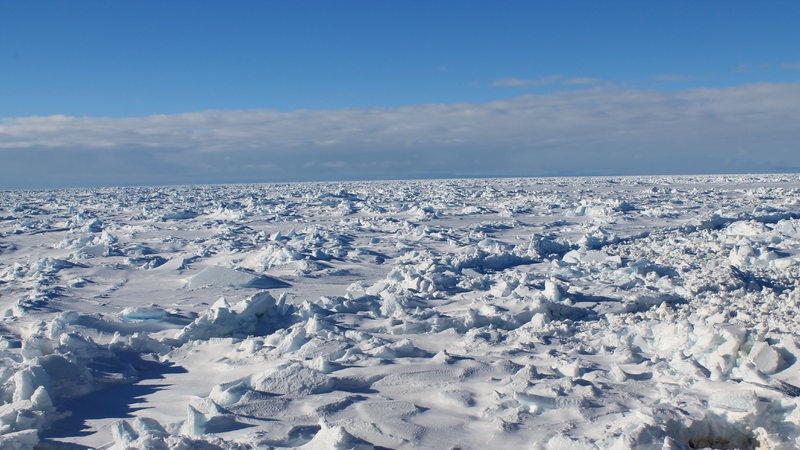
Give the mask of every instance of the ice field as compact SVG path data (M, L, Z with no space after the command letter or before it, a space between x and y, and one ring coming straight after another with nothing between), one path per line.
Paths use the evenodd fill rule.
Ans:
M634 449L741 448L791 449L800 447L800 293L800 177L783 175L449 180L166 187L1 192L0 213L0 449L96 449L429 448Z

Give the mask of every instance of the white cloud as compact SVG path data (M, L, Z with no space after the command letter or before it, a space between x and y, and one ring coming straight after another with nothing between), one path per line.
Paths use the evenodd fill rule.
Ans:
M576 77L570 78L557 75L553 75L536 79L505 78L497 79L492 82L492 87L535 87L551 85L573 86L576 85L592 85L601 83L602 80L586 77Z
M552 76L533 80L529 79L511 78L503 78L492 81L492 87L516 87L541 86L556 83L560 77Z
M131 118L104 118L55 116L0 119L0 183L5 187L48 185L273 181L323 179L415 178L433 176L508 176L574 174L610 174L800 170L800 155L794 144L800 140L800 84L756 84L724 89L696 89L669 93L601 88L567 91L488 102L409 106L401 108L279 111L269 110L213 111Z
M782 68L792 70L800 70L800 63L786 63L781 65Z
M657 74L652 77L655 81L674 82L678 82L689 81L694 80L694 77L685 75L677 74Z
M582 77L577 77L575 78L569 78L561 79L560 82L563 85L590 85L602 83L600 82L602 81L596 78Z

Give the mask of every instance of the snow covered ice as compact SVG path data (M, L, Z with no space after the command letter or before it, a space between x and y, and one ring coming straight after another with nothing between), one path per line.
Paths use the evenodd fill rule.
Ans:
M800 267L800 179L795 175L514 179L169 187L44 191L4 191L0 204L0 448L207 449L306 448L530 448L534 449L747 448L791 449L800 447L800 321L798 314Z

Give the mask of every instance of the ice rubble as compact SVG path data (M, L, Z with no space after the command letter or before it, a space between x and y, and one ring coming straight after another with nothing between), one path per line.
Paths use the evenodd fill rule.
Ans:
M41 431L49 426L54 420L64 417L66 413L57 408L63 401L80 397L108 385L129 383L135 379L135 369L121 355L129 349L124 343L116 342L102 346L72 330L71 323L77 319L77 314L67 312L58 315L48 324L40 322L32 324L25 334L17 348L4 340L2 382L4 403L0 408L0 434L15 433L21 439L31 440L30 434L22 433L28 430Z
M0 360L0 447L9 448L71 444L108 448L430 448L498 446L540 448L796 448L800 443L800 380L797 307L800 275L800 188L796 177L780 176L494 180L116 189L45 193L7 192L0 203ZM125 392L123 386L147 387L152 379L163 379L165 388L149 390L139 400L148 407L102 418L79 418L85 429L67 419L76 401Z
M279 324L274 323L279 321L286 315L289 308L285 303L285 295L277 301L269 293L263 292L246 299L232 307L228 303L225 298L221 298L216 302L209 309L183 328L175 337L182 342L190 340L207 340L213 337L235 336L244 337L255 334L264 334Z

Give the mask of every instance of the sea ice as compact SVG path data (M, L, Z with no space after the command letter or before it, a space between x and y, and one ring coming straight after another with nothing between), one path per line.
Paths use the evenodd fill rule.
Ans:
M63 191L5 191L0 203L0 448L216 449L321 448L754 448L788 449L800 447L800 321L797 314L800 281L800 181L791 175L452 180L119 188Z

